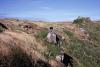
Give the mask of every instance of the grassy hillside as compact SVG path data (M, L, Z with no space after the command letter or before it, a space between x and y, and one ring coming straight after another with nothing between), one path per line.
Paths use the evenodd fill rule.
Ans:
M30 21L20 20L2 19L4 20L0 20L0 23L4 24L8 29L4 30L5 31L0 32L0 66L7 67L46 67L61 67L62 65L61 63L57 63L55 60L55 56L61 52L62 50L66 53L72 57L73 57L73 66L76 67L99 67L100 65L100 26L98 23L94 23L91 21L87 21L83 22L83 20L77 22L82 22L80 23L52 23L44 22L46 23L40 22L42 23L37 22L37 23ZM48 29L46 29L52 26L54 27L56 32L62 36L66 38L65 39L61 45L61 47L59 47L56 45L52 43L48 43L46 40L47 32L48 34ZM80 28L82 28L86 31L81 31ZM2 28L4 27L0 27L0 30L4 29Z

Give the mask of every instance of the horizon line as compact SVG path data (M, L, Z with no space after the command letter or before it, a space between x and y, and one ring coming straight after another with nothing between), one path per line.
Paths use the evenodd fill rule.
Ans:
M15 17L0 17L0 19L15 19L24 20L28 20L36 22L71 22L75 20L76 19L70 20L72 19L60 20L54 20L42 19L29 18L27 18ZM90 17L88 17L92 20L90 21L100 21L100 19L93 19ZM77 19L79 16L76 18ZM82 17L81 15L80 17ZM84 17L84 16L83 15L83 17Z

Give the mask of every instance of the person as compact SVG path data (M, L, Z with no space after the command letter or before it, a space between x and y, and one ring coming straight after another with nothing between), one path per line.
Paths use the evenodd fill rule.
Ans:
M53 28L54 27L49 27L49 31L47 36L47 40L49 43L53 43L59 47L61 46L62 42L64 39L63 37L62 39L62 36L58 34L57 33Z
M56 43L54 44L58 43L56 41L56 35L53 29L53 27L50 27L49 29L49 33L47 35L47 41L51 43Z

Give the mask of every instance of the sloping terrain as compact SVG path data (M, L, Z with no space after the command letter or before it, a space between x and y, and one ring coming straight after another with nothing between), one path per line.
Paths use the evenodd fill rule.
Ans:
M81 25L77 24L69 23L50 23L44 22L38 23L40 22L35 23L35 22L15 19L1 19L0 22L1 23L8 28L6 29L0 25L0 31L1 29L0 36L0 67L64 67L64 64L61 63L56 61L55 58L55 56L61 52L62 50L66 53L73 58L73 67L99 67L100 65L100 25L96 23L90 22L82 23ZM46 41L46 37L48 32L48 28L50 27L53 26L55 30L56 33L64 37L65 39L61 45L61 47L57 47L59 46L52 44L54 43L49 43Z

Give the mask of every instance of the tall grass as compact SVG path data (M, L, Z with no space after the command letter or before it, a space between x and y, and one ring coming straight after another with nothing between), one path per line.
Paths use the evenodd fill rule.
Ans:
M45 53L46 58L49 59L54 59L56 55L60 53L61 51L61 47L60 49L57 45L53 44L47 44L47 51Z
M69 38L74 36L74 33L66 29L63 29L63 31Z
M97 51L100 51L100 45L99 47L100 41L100 31L99 33L100 28L99 30L100 26L94 23L90 22L88 22L90 23L86 22L85 23L79 22L79 25L77 21L77 23L79 27L83 27L89 34L90 38L89 36L90 40L91 41L86 41L82 41L70 34L68 34L72 32L65 30L64 29L65 34L69 37L70 37L70 41L65 47L68 51L68 53L72 55L78 59L81 64L81 67L99 67L100 63L98 64L97 62L100 57L99 53L100 55L100 52ZM93 43L92 44L89 42L92 41ZM96 47L93 45L98 45Z
M1 65L4 67L50 67L50 65L48 63L41 60L36 60L35 62L35 59L32 59L32 55L29 55L19 47L17 47L13 46L15 47L11 47L9 48L13 51L12 52L10 56L6 56L0 55L0 67L1 67ZM1 56L2 56L2 57L1 58Z
M39 31L35 37L36 37L36 39L40 40L44 40L46 37L48 33L48 30L46 29L42 29L44 30Z

